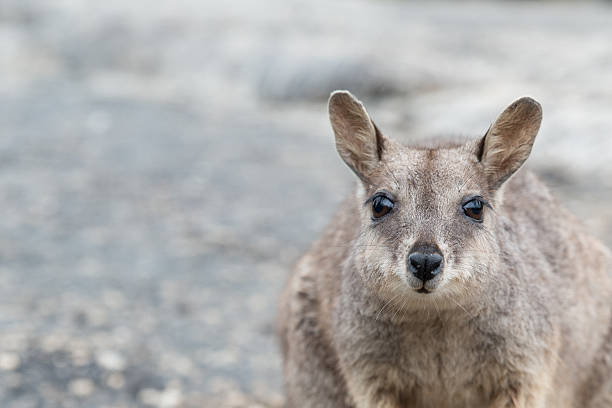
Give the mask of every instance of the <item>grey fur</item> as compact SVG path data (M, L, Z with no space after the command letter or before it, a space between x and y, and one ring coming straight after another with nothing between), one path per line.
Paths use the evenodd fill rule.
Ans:
M340 155L359 177L355 193L346 199L326 231L298 263L282 297L279 317L288 408L364 407L586 407L595 408L612 407L612 281L609 252L601 243L589 235L574 217L562 208L535 176L521 167L531 150L541 119L541 107L529 97L518 100L502 113L484 138L426 148L404 147L379 133L360 102L343 90L330 97L330 113ZM429 295L415 292L423 284L406 271L406 257L412 245L429 242L440 247L445 259L443 272L425 284ZM383 189L395 197L395 208L382 219L373 223L367 199ZM461 203L477 194L489 203L482 223L475 223L462 213Z

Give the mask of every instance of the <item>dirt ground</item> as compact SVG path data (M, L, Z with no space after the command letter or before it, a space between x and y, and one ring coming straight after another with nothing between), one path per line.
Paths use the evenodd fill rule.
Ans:
M612 71L612 3L564 2L460 2L269 0L264 3L242 0L153 2L141 0L103 2L4 0L0 5L0 274L0 403L7 408L46 407L237 407L279 405L282 401L279 351L274 338L274 317L277 297L293 262L323 228L354 181L336 154L326 114L326 98L332 89L349 89L364 101L384 134L407 141L443 134L481 135L501 110L519 96L530 95L542 102L545 119L529 165L547 180L561 200L607 243L612 244Z

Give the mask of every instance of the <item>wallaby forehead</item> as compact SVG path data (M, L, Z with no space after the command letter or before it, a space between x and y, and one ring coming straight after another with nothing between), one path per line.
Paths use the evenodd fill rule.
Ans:
M479 179L478 175L479 171L478 165L475 155L465 147L417 149L402 146L390 154L381 170L383 178L391 178L391 182L437 191L441 191L452 186L471 183L477 183Z

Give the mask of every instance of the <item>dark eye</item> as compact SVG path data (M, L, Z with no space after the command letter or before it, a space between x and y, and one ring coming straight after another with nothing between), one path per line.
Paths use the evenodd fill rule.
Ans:
M385 196L376 196L372 201L372 215L373 219L378 219L384 216L390 212L394 208L394 203L390 199Z
M464 214L476 221L482 221L483 215L483 203L480 199L474 198L463 205Z

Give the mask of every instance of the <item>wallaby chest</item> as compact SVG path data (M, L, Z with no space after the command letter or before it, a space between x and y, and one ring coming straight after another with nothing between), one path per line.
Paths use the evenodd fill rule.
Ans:
M388 392L397 396L398 406L441 407L451 406L456 407L484 406L494 398L500 388L512 381L513 373L507 362L528 362L526 357L529 352L528 339L512 333L505 323L494 324L477 316L469 316L465 310L449 312L429 311L429 316L410 320L402 324L390 324L383 319L377 320L362 316L360 326L369 328L356 333L349 327L344 327L342 331L354 335L344 336L337 341L341 363L349 377L347 382L355 384L377 384L371 380L375 378L380 379L381 390L363 390L371 395L382 392Z

